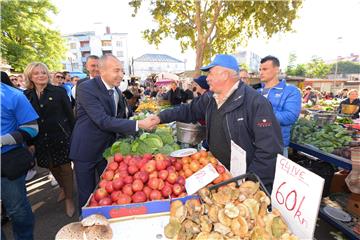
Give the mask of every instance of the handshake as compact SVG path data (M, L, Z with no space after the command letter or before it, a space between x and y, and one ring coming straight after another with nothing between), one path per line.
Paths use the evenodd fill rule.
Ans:
M138 127L145 130L152 130L160 123L160 119L159 117L155 115L152 115L142 120L139 120L138 123Z

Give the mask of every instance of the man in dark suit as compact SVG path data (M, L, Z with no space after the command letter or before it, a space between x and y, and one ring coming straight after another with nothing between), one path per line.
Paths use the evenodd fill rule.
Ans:
M85 66L87 71L89 72L89 76L77 81L76 86L74 86L75 90L75 94L74 98L76 98L78 86L85 81L96 77L99 76L99 69L98 67L99 57L95 55L89 55L87 59L86 64Z
M105 55L99 59L99 66L100 76L94 78L83 82L78 90L77 102L78 106L77 119L72 136L70 151L70 157L74 162L74 166L78 188L79 202L79 209L84 205L96 186L95 170L100 175L106 167L107 162L102 156L103 152L115 141L116 134L127 135L134 134L139 128L146 129L150 129L152 125L149 120L142 120L138 121L128 120L129 114L126 101L118 87L123 78L124 74L123 66L115 56L111 55Z

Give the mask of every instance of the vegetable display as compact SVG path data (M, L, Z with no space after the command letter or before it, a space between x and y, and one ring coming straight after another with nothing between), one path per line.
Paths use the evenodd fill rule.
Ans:
M326 125L322 128L317 127L315 122L304 118L300 118L297 122L292 129L292 141L296 142L300 144L309 144L314 146L325 152L332 153L336 149L342 147L349 144L352 139L349 135L348 131L340 125L336 124L330 124Z

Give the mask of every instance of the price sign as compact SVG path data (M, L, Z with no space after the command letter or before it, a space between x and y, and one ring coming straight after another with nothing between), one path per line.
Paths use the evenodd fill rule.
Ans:
M186 179L185 184L186 191L188 195L192 195L193 194L210 183L219 176L218 172L217 172L210 162L209 164L204 167Z
M278 155L277 159L276 170L272 193L271 198L272 206L280 211L287 223L291 231L301 239L313 239L316 223L318 213L324 184L324 179L281 155Z

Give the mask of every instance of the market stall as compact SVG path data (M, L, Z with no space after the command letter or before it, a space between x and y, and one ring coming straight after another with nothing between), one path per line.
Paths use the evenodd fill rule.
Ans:
M335 173L327 179L327 189L321 205L319 213L320 217L328 222L344 233L349 239L359 239L360 234L359 227L360 203L360 193L353 190L354 186L360 184L358 174L352 178L352 183L348 180L354 171L358 172L356 160L358 154L360 142L358 133L360 128L359 121L351 118L353 112L357 111L357 108L349 108L345 106L339 111L339 101L335 100L326 100L315 106L306 106L301 117L293 128L292 135L292 141L289 147L292 148L295 155L299 154L304 158L308 158L330 163Z

